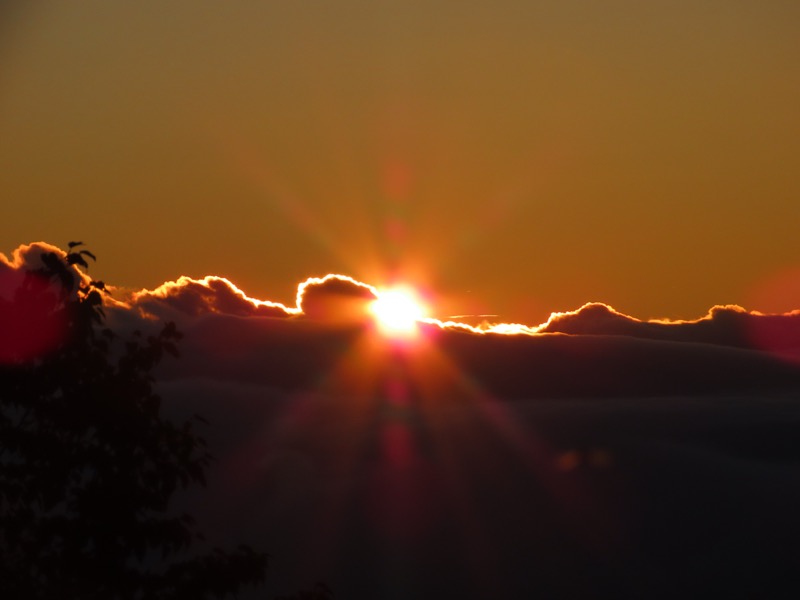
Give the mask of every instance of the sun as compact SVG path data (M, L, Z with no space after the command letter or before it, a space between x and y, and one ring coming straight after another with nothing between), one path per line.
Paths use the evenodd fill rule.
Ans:
M385 334L394 337L407 337L416 333L418 320L425 318L425 308L414 291L405 287L397 287L386 290L379 291L377 299L370 305L370 309L380 330Z

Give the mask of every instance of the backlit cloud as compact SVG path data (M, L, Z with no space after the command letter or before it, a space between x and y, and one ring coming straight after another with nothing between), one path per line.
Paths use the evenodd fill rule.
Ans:
M0 251L0 275L11 280L16 280L25 273L35 272L43 267L42 255L53 253L63 261L67 253L59 248L46 242L33 242L35 243L21 245L12 252L10 258ZM77 282L87 283L92 279L74 266L67 266L68 271L75 277ZM3 289L0 289L0 294L7 293L15 288L7 284Z
M368 315L367 307L369 303L377 299L377 292L374 287L357 281L347 276L331 274L321 278L311 278L300 284L297 296L297 308L306 316L317 319L329 319L364 320Z
M153 290L143 290L132 294L130 305L149 317L174 318L180 314L192 317L213 314L247 317L278 317L303 316L323 320L363 320L367 317L366 305L377 298L375 288L343 275L330 274L320 278L312 277L298 285L295 307L288 307L282 303L252 298L225 277L207 276L201 279L194 279L184 276L172 282L167 282Z
M190 316L198 316L206 314L221 314L246 317L253 316L286 317L296 312L279 303L259 300L249 297L225 277L207 276L199 280L181 276L177 281L165 283L153 290L143 290L132 295L131 304L147 315L165 318L169 318L177 312Z
M768 315L749 311L737 305L720 305L712 307L706 315L695 320L665 320L643 321L623 314L602 303L589 303L575 311L552 314L548 321L537 329L542 333L561 333L573 335L609 335L678 342L709 344L763 350L790 360L800 360L800 311L792 311L784 314Z
M790 385L798 380L797 360L800 355L800 312L766 316L737 306L715 306L706 315L693 321L644 321L621 313L602 303L590 303L574 311L554 313L542 326L489 322L477 327L456 321L420 320L421 341L410 344L403 352L435 365L435 353L490 392L503 397L586 396L698 393L765 386L776 388ZM125 305L108 306L110 318L130 329L151 327L153 319L174 320L186 335L182 348L183 359L163 368L166 377L201 375L229 380L238 378L295 390L322 381L339 381L332 374L343 360L369 370L369 363L380 363L381 342L368 307L381 293L377 288L341 274L308 278L298 286L294 306L253 298L223 276L208 276L201 279L184 278L132 294ZM10 260L3 256L0 269L8 275L36 268L43 252L60 250L45 244L33 244L16 250Z
M8 257L0 252L0 364L22 360L31 360L57 347L67 333L67 325L57 308L61 300L56 292L56 284L37 273L44 265L43 259L49 261L56 257L63 268L61 275L68 279L72 277L72 295L77 294L78 284L87 284L91 279L74 266L64 264L66 253L55 246L41 242L37 242L19 247Z

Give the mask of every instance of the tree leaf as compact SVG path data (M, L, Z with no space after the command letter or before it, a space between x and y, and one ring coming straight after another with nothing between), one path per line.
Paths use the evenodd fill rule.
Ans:
M72 265L77 264L82 266L88 269L89 265L83 258L80 254L75 253L67 254L66 261L67 259L67 264Z

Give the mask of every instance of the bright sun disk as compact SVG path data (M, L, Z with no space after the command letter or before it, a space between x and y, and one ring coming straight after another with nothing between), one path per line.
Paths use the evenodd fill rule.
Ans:
M416 330L417 322L425 316L425 309L413 291L405 288L395 288L379 292L378 297L370 307L380 329L385 333L389 335L401 336L413 334Z

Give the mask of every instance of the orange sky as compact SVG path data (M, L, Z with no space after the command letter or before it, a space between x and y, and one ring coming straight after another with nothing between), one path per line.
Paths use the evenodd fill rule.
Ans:
M8 253L21 243L42 239L62 246L80 237L100 258L92 273L118 285L152 288L181 276L225 275L253 297L291 302L298 281L336 271L379 286L397 273L429 289L440 315L495 312L503 320L541 323L551 311L574 309L588 301L604 301L636 317L698 318L713 304L736 303L758 311L800 308L798 223L800 214L800 4L787 1L740 1L376 2L341 0L335 3L229 2L53 3L0 9L0 251Z

